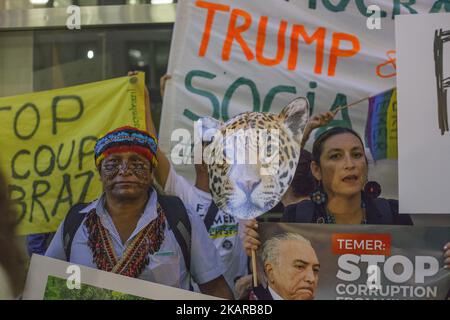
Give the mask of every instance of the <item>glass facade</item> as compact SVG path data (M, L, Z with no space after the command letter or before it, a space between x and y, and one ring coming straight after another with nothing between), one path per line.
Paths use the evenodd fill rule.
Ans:
M66 7L71 5L86 6L120 5L128 5L151 4L156 4L154 5L162 4L177 3L177 0L0 0L0 10L34 9L35 8L59 8Z
M96 25L82 26L82 30L69 30L65 25L46 27L41 25L34 27L24 23L28 27L21 29L4 27L0 29L0 97L53 89L70 86L124 76L131 70L144 71L146 75L146 82L149 89L152 103L152 110L156 127L159 128L159 122L161 111L161 100L159 84L159 78L166 73L169 55L173 23L142 23L143 18L137 23L133 23L134 10L130 12L127 18L109 23ZM111 4L136 2L141 3L145 1L51 1L53 5L69 2L83 4L94 3ZM132 5L127 5L115 11L127 13ZM48 16L55 15L57 9L45 9ZM27 17L32 17L34 12L43 9L29 9ZM153 5L143 5L138 9L152 10ZM96 19L97 15L92 15L91 21ZM8 1L2 1L5 6Z

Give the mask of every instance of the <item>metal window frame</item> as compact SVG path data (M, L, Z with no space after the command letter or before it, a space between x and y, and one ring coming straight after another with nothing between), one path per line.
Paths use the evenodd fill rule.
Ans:
M175 23L176 4L165 4L159 5L142 4L138 5L119 5L97 6L80 6L81 20L81 30L73 30L73 32L78 32L85 28L126 25L147 24L171 24ZM38 8L40 9L18 10L6 10L0 11L0 31L31 30L61 28L66 28L66 22L71 14L66 12L67 8Z

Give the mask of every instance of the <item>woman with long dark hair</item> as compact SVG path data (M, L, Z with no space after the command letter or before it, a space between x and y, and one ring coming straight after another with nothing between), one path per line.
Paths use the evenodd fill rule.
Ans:
M283 219L286 222L321 223L364 224L412 225L412 220L408 214L398 214L398 201L374 197L371 193L365 192L368 179L368 163L362 140L354 130L343 127L333 127L320 135L313 144L311 171L318 183L318 187L311 197L311 201L286 208Z

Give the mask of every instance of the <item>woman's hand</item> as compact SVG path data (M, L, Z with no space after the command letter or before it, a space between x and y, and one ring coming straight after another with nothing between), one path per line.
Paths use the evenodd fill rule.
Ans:
M254 251L258 250L261 245L261 243L259 239L259 235L257 231L258 225L257 221L254 219L245 222L244 231L244 242L243 240L244 247L245 251L246 249L246 254L251 257L253 249Z

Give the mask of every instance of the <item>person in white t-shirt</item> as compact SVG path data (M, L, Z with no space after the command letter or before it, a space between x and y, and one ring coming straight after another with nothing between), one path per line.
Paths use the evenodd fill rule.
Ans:
M209 235L218 251L225 268L224 278L235 293L235 281L239 278L248 274L248 258L245 252L239 231L239 222L237 218L225 213L216 207L212 200L212 196L209 189L209 183L208 170L206 164L195 164L196 178L194 185L177 173L164 153L158 147L157 156L159 164L154 173L156 180L166 193L179 197L183 202L187 210L192 214L196 214L202 218L208 231ZM151 112L147 112L147 129L155 135L156 131L151 116ZM165 75L161 80L161 97L164 96L165 83L171 76ZM150 111L150 99L146 89L146 109Z
M209 233L210 238L213 239L215 245L225 266L225 271L224 276L230 287L234 289L235 285L235 280L248 274L248 259L241 240L239 230L239 223L238 219L224 212L216 207L212 200L212 196L209 190L207 169L205 165L201 164L196 164L196 181L194 185L178 174L167 160L167 171L155 172L156 180L160 181L166 193L178 196L184 203L188 211L199 215L204 221Z

